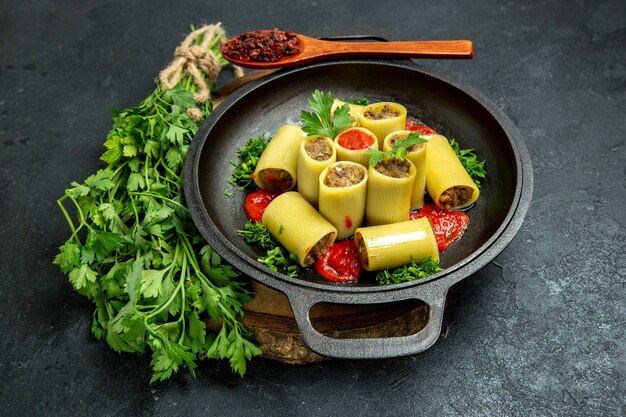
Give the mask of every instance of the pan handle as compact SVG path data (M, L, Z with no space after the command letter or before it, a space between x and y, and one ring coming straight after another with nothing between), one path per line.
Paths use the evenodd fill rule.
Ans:
M355 294L347 293L297 290L293 291L286 291L299 329L304 343L313 351L323 356L335 358L352 359L366 359L383 358L410 355L420 353L433 345L440 335L442 324L446 295L450 286L434 281L427 284L401 290L358 294L358 302L364 304L373 304L412 299L417 299L426 303L429 307L429 319L425 327L417 333L408 336L381 338L349 339L339 339L329 337L317 331L313 326L310 319L309 312L314 305L322 302L339 303L355 303Z

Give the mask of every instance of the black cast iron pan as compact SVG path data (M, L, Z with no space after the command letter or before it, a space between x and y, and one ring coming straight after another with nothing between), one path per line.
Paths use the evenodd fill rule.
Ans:
M418 353L430 347L439 337L447 291L451 286L484 266L505 248L519 229L530 202L532 190L532 169L528 153L519 133L507 117L480 95L442 76L408 62L352 60L321 63L278 72L245 86L223 102L204 123L192 143L185 162L185 195L194 221L209 244L230 263L249 276L286 294L289 299L305 344L312 350L324 356L340 358L380 358ZM369 275L358 284L336 284L325 281L312 271L305 271L295 278L268 270L255 260L262 254L235 234L247 222L243 207L244 193L226 183L232 172L231 159L236 159L237 150L250 138L273 133L284 123L298 123L300 111L307 108L307 101L315 89L332 92L335 98L367 97L372 101L394 101L406 106L410 115L449 138L455 138L463 148L475 148L480 158L485 159L488 178L481 190L481 196L470 212L470 224L463 237L441 255L443 271L421 281L380 287ZM423 330L410 336L374 339L334 339L317 332L310 323L309 310L317 303L367 304L391 302L406 299L418 299L428 303L430 310L429 322ZM234 190L234 198L225 195L224 190Z

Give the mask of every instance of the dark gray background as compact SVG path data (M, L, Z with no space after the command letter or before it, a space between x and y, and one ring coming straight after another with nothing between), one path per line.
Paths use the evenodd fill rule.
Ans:
M624 1L553 1L520 3L512 1L438 2L430 4L407 1L269 1L262 7L251 1L49 1L45 2L1 0L0 5L0 217L0 410L2 415L369 415L625 415L625 253L626 68L626 9ZM511 245L489 265L461 283L458 301L446 310L444 334L431 349L417 356L375 361L330 361L310 366L288 366L255 358L245 378L233 376L227 363L202 362L194 381L185 371L166 382L149 385L149 358L118 354L90 335L91 303L73 291L68 281L51 262L69 232L55 202L71 181L81 181L97 169L105 135L111 127L110 107L132 107L152 91L154 77L167 63L191 24L220 22L231 35L250 30L277 27L313 36L369 33L396 40L469 38L475 42L475 58L470 61L420 61L420 65L449 74L493 100L515 123L525 138L534 165L535 191L527 219Z

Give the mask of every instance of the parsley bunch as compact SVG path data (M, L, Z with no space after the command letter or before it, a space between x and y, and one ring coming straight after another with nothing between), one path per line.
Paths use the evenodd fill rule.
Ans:
M57 202L70 227L71 234L53 261L69 278L73 288L95 304L91 329L96 338L105 340L116 352L151 353L153 374L151 382L167 379L182 366L194 374L198 358L227 358L233 370L244 375L247 361L261 352L251 341L251 335L241 324L242 305L251 299L237 272L206 244L194 225L184 200L182 175L184 159L190 143L202 120L213 109L209 101L196 110L193 94L196 88L188 75L174 89L167 91L159 84L153 93L137 106L124 110L113 109L114 123L105 143L107 149L101 158L107 165L81 183L74 182ZM65 206L70 203L77 213L74 220ZM217 53L219 38L210 47Z
M478 188L481 188L481 182L486 178L486 171L484 167L485 161L477 161L477 155L474 150L470 148L466 149L460 149L460 146L455 139L451 139L450 144L462 164Z
M313 112L301 111L301 120L303 124L302 130L309 135L323 135L332 139L342 130L352 125L352 121L349 116L349 104L344 104L343 106L336 108L333 115L332 109L333 99L330 91L325 94L319 90L315 90L312 96L308 101L309 106Z

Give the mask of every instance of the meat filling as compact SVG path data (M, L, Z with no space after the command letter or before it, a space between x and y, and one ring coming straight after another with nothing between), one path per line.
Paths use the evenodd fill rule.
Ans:
M386 176L394 178L406 178L410 176L410 162L407 160L403 160L401 161L392 157L391 159L381 161L375 168L378 172Z
M305 143L305 150L309 156L313 159L317 161L324 161L328 159L332 156L332 148L329 142L323 138L318 137Z
M367 268L368 264L369 264L368 259L368 255L366 246L364 240L361 235L360 233L356 233L354 239L355 237L355 243L357 247L360 260L363 266Z
M265 188L269 191L277 192L278 191L284 191L290 189L293 183L293 179L291 175L288 171L282 169L276 168L267 168L260 171L258 175L263 184L265 184Z
M389 139L389 146L393 147L397 139L399 139L409 136L407 135L402 134L398 134ZM419 150L423 148L425 144L421 143L419 144L415 144L408 148L407 149L408 152L414 152Z
M471 199L474 190L470 187L466 186L455 186L449 188L442 193L439 199L441 206L447 210L451 210L458 206L464 205L466 203Z
M365 175L362 169L350 164L337 164L329 169L324 181L326 186L336 188L347 187L358 184L363 180Z
M310 266L314 264L316 257L327 250L331 246L334 241L334 233L329 233L317 242L311 249L307 254L304 260L305 266Z
M385 103L380 109L376 110L369 109L363 113L363 116L369 119L375 120L379 120L386 119L398 116L400 114L393 107Z

